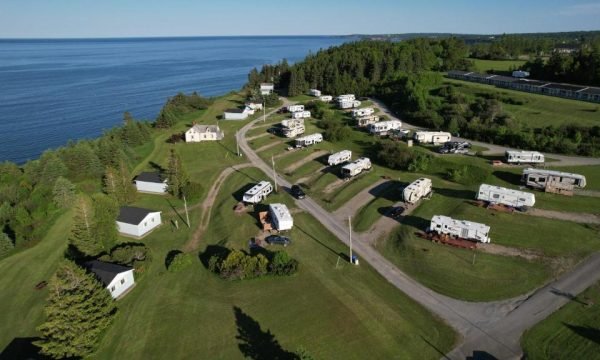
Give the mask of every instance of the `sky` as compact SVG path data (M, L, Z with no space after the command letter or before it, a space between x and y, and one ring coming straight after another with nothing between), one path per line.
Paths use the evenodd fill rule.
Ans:
M486 34L588 30L600 30L600 0L563 1L557 0L470 0L375 0L363 1L303 0L294 2L278 0L195 0L0 0L0 38L77 38L102 37L191 36L234 35L333 35L438 32Z

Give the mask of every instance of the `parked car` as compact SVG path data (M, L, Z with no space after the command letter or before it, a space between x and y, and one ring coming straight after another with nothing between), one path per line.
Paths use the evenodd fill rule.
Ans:
M271 235L267 237L266 236L265 240L268 244L273 245L281 245L286 246L290 244L291 243L291 239L287 237L278 235Z
M305 198L305 194L303 190L301 189L299 185L293 185L291 188L291 194L298 199L303 199Z

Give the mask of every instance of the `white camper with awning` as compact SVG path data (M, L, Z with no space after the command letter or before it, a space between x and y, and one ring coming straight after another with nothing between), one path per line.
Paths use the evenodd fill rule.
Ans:
M413 204L417 202L421 199L427 196L431 193L432 189L432 183L431 179L427 178L419 178L404 188L403 193L403 197L404 201L410 204Z
M445 234L469 240L478 241L484 243L489 243L490 241L489 235L490 227L484 224L463 220L456 220L446 216L440 215L436 215L432 217L430 224L430 230L439 234Z
M341 164L350 161L352 156L352 152L349 150L342 150L342 151L332 154L328 157L328 164L329 166L333 166Z
M494 204L500 204L516 208L529 207L533 207L535 203L535 195L531 193L485 184L481 184L477 196L477 200L485 201Z

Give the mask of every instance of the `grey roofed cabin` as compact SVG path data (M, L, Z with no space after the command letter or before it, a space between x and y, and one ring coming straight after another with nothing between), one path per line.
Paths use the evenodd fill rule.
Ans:
M244 111L244 109L234 108L230 109L225 110L225 112L230 113L243 113Z
M154 213L157 211L134 207L125 206L120 208L120 212L117 218L117 221L129 224L137 225L149 214Z
M98 260L89 261L83 264L86 268L97 276L98 279L107 287L117 275L124 272L129 271L134 269L132 267L116 264L104 262Z
M143 172L138 175L135 178L136 181L140 181L154 183L158 183L162 184L165 181L162 176L159 172Z

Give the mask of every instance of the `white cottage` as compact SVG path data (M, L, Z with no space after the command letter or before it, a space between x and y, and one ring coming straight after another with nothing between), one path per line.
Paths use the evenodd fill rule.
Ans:
M94 260L85 263L84 266L97 277L111 294L112 298L116 299L126 294L135 284L133 272L135 270L131 267L111 263L103 262L98 260Z
M247 119L250 113L248 106L243 109L236 108L232 109L226 109L223 116L225 120L243 120Z
M157 227L161 225L161 212L135 207L124 206L120 208L120 212L117 218L116 222L118 230L122 235L140 238L144 236Z
M224 132L220 129L218 125L202 125L194 124L191 128L187 130L185 134L185 138L186 142L216 141L224 139Z
M163 178L159 172L141 172L134 180L137 191L145 193L160 194L166 194L168 186L166 178Z

